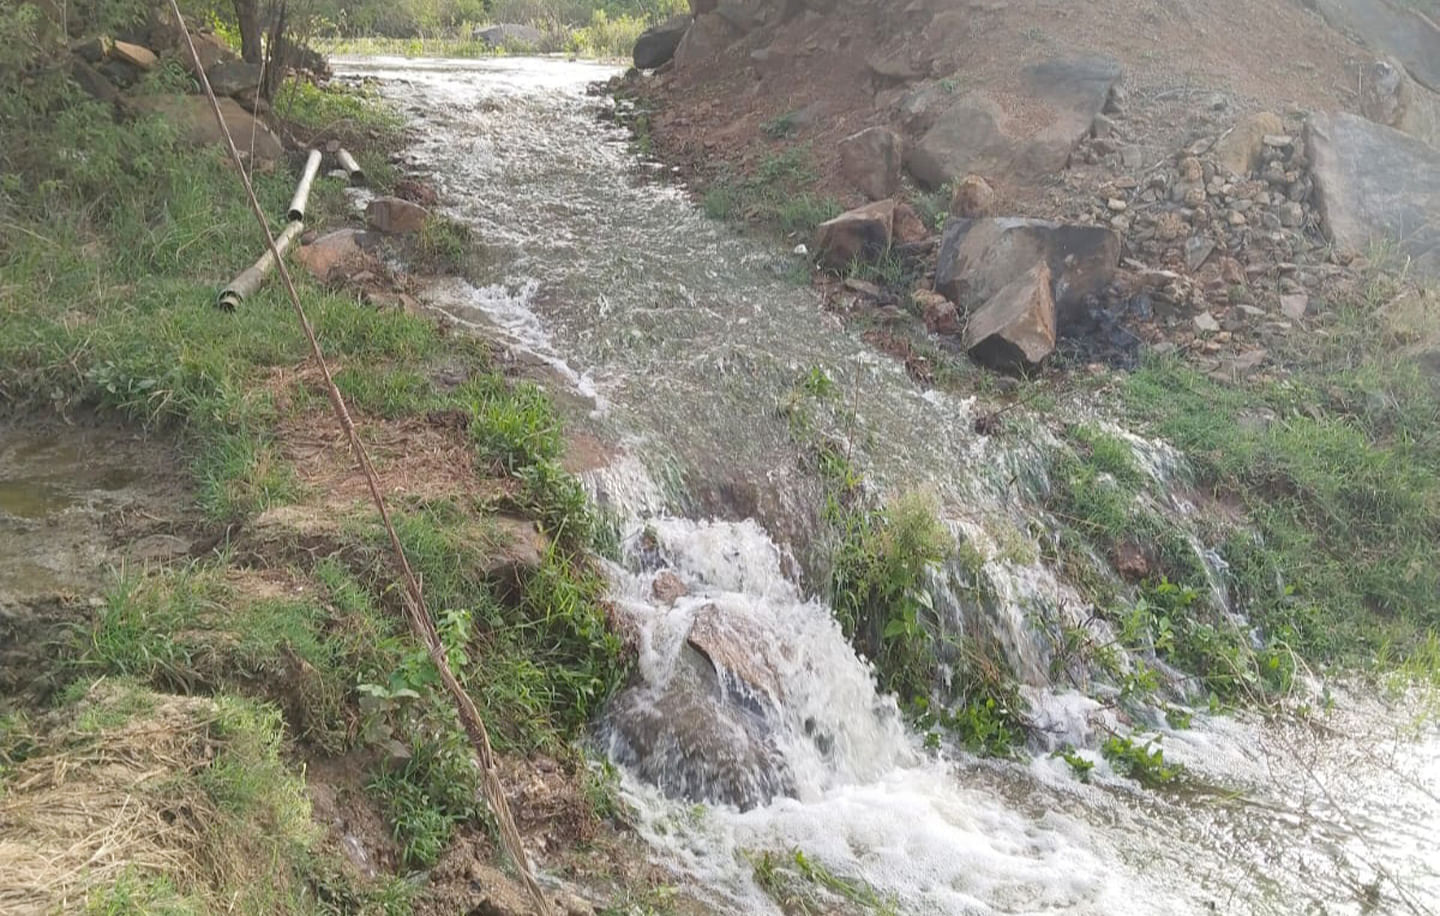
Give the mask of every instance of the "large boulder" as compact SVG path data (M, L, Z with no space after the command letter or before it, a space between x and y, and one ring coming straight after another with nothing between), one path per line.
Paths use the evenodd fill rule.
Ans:
M224 138L207 98L196 95L156 95L142 97L131 102L139 112L161 116L176 127L182 140L196 146L224 144ZM237 146L244 153L253 148L256 160L273 161L284 155L284 145L267 125L245 110L231 98L220 98L219 103L222 116Z
M688 15L676 15L664 22L652 27L641 34L634 47L632 56L635 68L643 70L658 68L671 60L692 21L692 17Z
M535 27L519 24L498 24L475 29L474 38L492 47L523 48L537 49L544 40L544 33Z
M241 60L225 60L207 69L206 76L214 92L220 96L235 96L254 91L260 87L262 79L262 65L255 63L251 63Z
M415 234L422 231L429 215L428 211L420 205L398 197L381 197L370 201L366 208L367 223L374 229L387 234Z
M696 16L674 52L673 57L677 70L692 69L717 56L739 38L741 34L724 18L713 12Z
M1400 63L1393 60L1376 60L1370 67L1361 101L1361 113L1371 120L1395 128L1440 149L1440 94L1434 93L1417 84L1408 74Z
M903 147L901 138L896 132L884 127L871 127L842 139L838 145L842 175L871 201L892 197L899 186Z
M1325 19L1339 29L1358 35L1379 52L1398 59L1415 79L1432 91L1440 92L1440 24L1416 10L1412 0L1307 0L1307 4L1318 10Z
M847 212L817 226L813 247L823 265L836 270L844 270L854 261L876 261L888 251L892 238L895 208L894 200L882 200Z
M1037 367L1054 351L1056 339L1056 319L1049 266L1043 261L1037 261L1030 269L1000 290L971 315L965 331L964 346L976 361L1000 371L1020 372Z
M930 187L939 187L973 172L999 178L1009 176L1032 178L1065 168L1073 147L1090 129L1122 73L1120 66L1109 58L1095 56L1045 61L1025 68L1021 90L1001 96L983 88L964 93L934 116L933 122L908 153L907 164L913 176Z
M1282 135L1286 132L1284 121L1276 114L1269 112L1259 112L1248 116L1239 122L1216 143L1212 153L1218 164L1227 171L1243 177L1263 167L1264 140L1265 136Z
M1110 282L1120 257L1121 238L1110 228L1014 218L956 219L947 222L936 264L935 289L965 309L972 309L986 302L1004 288L1025 276L1039 261L1048 265L1058 328L1062 330L1084 315L1085 298L1102 293Z
M1394 242L1411 260L1412 268L1429 278L1440 278L1440 150L1402 132L1350 113L1314 114L1307 125L1306 142L1311 159L1315 201L1326 236L1340 248L1363 252L1375 243Z

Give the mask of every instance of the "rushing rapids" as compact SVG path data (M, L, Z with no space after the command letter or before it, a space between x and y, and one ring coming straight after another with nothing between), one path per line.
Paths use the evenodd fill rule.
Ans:
M1016 418L1024 433L1001 441L976 436L971 402L917 389L902 369L822 311L815 293L786 279L794 262L769 242L740 236L701 215L679 189L655 181L585 87L611 72L595 65L518 58L468 62L367 59L336 62L344 74L373 77L408 112L415 135L411 166L426 173L482 245L483 276L438 285L425 296L428 307L503 345L572 408L572 425L618 447L616 456L586 476L595 499L622 520L621 560L610 565L614 599L638 633L638 674L597 727L596 744L622 768L625 790L656 856L723 912L777 911L754 879L753 856L797 849L839 874L863 880L901 913L1431 912L1440 895L1440 735L1407 730L1403 711L1365 694L1340 692L1324 727L1196 711L1190 729L1171 729L1160 714L1138 724L1163 737L1166 754L1195 776L1182 792L1140 792L1096 751L1101 735L1120 726L1104 692L1053 681L1051 631L1087 625L1085 602L1032 550L1002 550L1000 542L1036 543L1051 436L1039 419ZM1034 727L1025 761L980 760L958 750L926 748L850 646L816 586L809 556L821 494L778 407L810 368L836 381L849 401L842 436L879 490L931 493L952 534L982 560L934 569L928 589L944 628L987 635L1022 682ZM1184 520L1183 459L1165 446L1116 429L1162 494L1154 509ZM1224 605L1223 566L1196 536L1190 542ZM1051 751L1069 743L1095 767L1084 784Z

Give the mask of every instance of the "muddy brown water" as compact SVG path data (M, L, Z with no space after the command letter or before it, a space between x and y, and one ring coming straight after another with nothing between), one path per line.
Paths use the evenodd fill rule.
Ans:
M111 424L51 420L0 424L0 694L43 694L47 654L70 624L84 620L125 567L182 556L192 543L183 531L189 510L188 489L167 446Z

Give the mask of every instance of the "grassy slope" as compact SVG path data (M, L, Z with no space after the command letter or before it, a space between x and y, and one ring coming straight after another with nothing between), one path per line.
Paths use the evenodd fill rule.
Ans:
M435 686L435 673L400 624L374 514L356 505L321 558L262 542L267 578L287 585L281 594L265 589L237 552L222 550L187 567L133 574L115 583L105 606L83 621L55 664L72 687L57 697L55 710L9 710L0 722L0 788L31 765L95 745L74 723L96 702L89 685L119 677L149 707L163 707L172 694L205 696L236 715L203 720L253 751L214 760L176 778L208 806L228 813L211 868L136 870L88 892L92 907L273 912L405 910L409 884L367 885L345 877L307 818L278 820L264 813L305 794L294 760L355 751L373 758L369 789L387 816L405 866L423 867L438 859L457 825L482 824L467 747ZM0 403L6 413L95 409L172 437L193 467L198 510L219 529L246 530L261 513L290 503L333 511L326 494L306 490L287 461L283 430L328 423L323 395L300 371L308 353L289 306L273 284L231 315L213 307L215 289L254 258L262 245L237 181L217 151L183 151L160 121L113 122L108 110L57 86L47 112L33 112L5 149L0 284ZM542 394L495 375L478 343L439 335L429 320L363 305L353 295L325 290L301 276L301 296L364 428L441 411L460 417L477 476L497 485L396 502L399 525L463 680L474 691L503 751L543 750L585 773L570 743L624 672L621 645L605 624L600 581L582 557L595 532L582 491L559 467L561 431ZM498 511L533 518L550 537L540 566L513 590L485 575L493 539L472 536ZM303 131L349 118L360 135L375 127L386 137L361 156L369 174L383 181L394 122L386 112L354 99L308 91L291 100L288 113ZM294 178L283 168L255 177L265 210L282 214ZM311 209L321 220L344 209L339 187L322 180ZM432 368L463 369L469 380L451 389L434 382ZM275 864L271 875L240 866L257 853ZM405 764L387 767L380 751L409 748Z

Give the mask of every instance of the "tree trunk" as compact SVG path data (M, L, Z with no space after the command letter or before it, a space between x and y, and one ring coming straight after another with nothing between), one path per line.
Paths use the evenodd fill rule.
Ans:
M234 6L241 36L243 60L250 63L260 63L262 59L262 38L258 0L234 0Z

